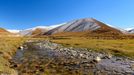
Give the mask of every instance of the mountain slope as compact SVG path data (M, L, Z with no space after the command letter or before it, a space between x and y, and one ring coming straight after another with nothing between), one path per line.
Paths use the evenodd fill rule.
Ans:
M62 24L53 25L47 26L39 26L31 28L25 30L21 30L19 33L20 35L25 36L31 36L32 35L33 36L38 35L42 35L46 32L52 29L62 25L66 23L64 23Z
M96 35L100 34L107 35L105 34L109 35L113 34L111 35L118 35L123 34L121 31L115 28L109 26L103 23L92 18L87 18L83 19L80 19L69 22L61 26L55 28L51 30L50 30L43 35L58 35L62 36L63 34L63 36L70 35L70 37L72 33L72 36L76 36L74 35L80 36L78 35L83 36L92 36L98 34Z
M5 29L4 28L0 28L0 37L16 37L16 35L15 34L11 33Z
M129 33L128 32L128 31L119 27L116 27L112 25L108 24L105 25L107 25L120 31L125 34Z
M0 35L4 35L11 34L11 33L4 29L5 28L0 28Z
M27 36L35 35L43 33L48 31L50 28L45 26L36 26L38 27L30 28L25 30L21 30L19 33L20 35Z
M9 32L3 28L0 28L0 32Z
M130 29L129 31L128 29L128 32L133 34L134 33L134 29Z

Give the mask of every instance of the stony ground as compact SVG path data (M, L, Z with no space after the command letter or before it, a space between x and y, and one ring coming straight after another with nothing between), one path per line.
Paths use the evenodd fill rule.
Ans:
M119 57L113 56L109 54L102 52L94 52L94 51L83 48L71 48L73 47L66 48L61 46L61 45L47 41L28 41L22 46L24 47L23 49L19 49L16 54L10 62L11 63L11 67L17 70L19 75L133 75L134 73L134 61L124 57Z

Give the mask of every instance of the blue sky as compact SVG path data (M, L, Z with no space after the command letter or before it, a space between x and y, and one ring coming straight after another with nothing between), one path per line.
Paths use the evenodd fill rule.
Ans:
M117 27L123 28L127 28L134 27L134 0L0 0L0 27L6 28L9 29L24 29L29 28L40 25L50 25L57 24L69 21L75 19L83 18L92 17L103 22L113 25Z

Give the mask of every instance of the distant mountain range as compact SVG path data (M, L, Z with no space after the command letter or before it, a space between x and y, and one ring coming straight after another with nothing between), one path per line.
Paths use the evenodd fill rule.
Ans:
M44 34L46 32L56 27L61 26L62 24L58 24L58 25L52 25L52 26L38 26L33 28L30 28L25 30L21 30L19 32L19 34L24 36L31 36L32 35L32 36L35 36L35 35L41 35L41 34ZM64 23L63 23L64 24Z
M20 36L20 35L13 33L12 33L7 30L3 28L0 28L0 37L16 37Z
M88 36L107 35L107 36L114 35L130 34L133 34L134 33L134 29L128 30L121 29L113 26L111 25L106 24L102 22L92 18L85 18L83 19L79 19L64 23L56 25L44 26L38 26L36 27L23 30L5 30L5 32L16 33L23 36L31 36L46 35L52 35L67 36ZM0 33L2 31L1 29Z
M44 33L49 30L49 27L43 26L40 26L36 27L24 30L19 31L19 34L25 36L29 36L39 34Z

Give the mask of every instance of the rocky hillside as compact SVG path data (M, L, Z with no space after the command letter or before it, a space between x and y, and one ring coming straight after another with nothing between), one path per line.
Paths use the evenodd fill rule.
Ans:
M87 35L85 36L96 34L103 34L107 35L105 34L112 35L110 34L115 35L119 35L124 33L119 30L115 28L109 26L103 23L92 18L86 18L84 19L80 19L72 21L69 22L61 26L60 26L48 31L49 32L43 33L46 35L58 34L61 35L71 35L71 32L74 37L75 35L73 34L80 35Z

